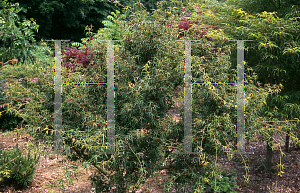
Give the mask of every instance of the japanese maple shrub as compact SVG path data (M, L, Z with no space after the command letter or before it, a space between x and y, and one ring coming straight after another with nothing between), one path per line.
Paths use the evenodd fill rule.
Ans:
M173 180L166 185L165 190L169 192L173 185L177 192L182 191L187 191L186 184L190 185L192 189L201 192L216 191L233 192L234 183L231 175L226 174L220 170L214 159L220 151L233 152L231 142L235 135L236 113L235 102L236 89L232 86L215 86L209 84L193 89L193 152L201 152L201 154L175 154L174 150L184 151L184 121L175 124L167 113L173 104L172 93L178 86L184 86L185 62L185 45L183 41L175 42L177 36L179 32L178 25L172 25L172 21L178 21L178 16L164 12L161 7L151 15L145 11L139 11L132 15L129 22L115 18L121 26L126 26L131 29L125 29L123 34L124 46L116 46L114 51L115 123L115 134L116 154L106 155L106 141L107 115L106 104L107 92L105 84L85 85L64 85L62 93L62 130L63 144L68 157L74 159L82 159L87 166L93 165L98 172L92 177L97 192L123 192L136 191L154 172L166 169ZM223 35L221 30L210 27L202 30L207 32L207 36L220 43L223 47L213 51L213 43L195 31L202 26L196 26L189 29L184 38L201 40L194 44L192 57L193 71L193 77L194 81L212 82L219 81L224 82L235 81L236 67L230 64L230 52L233 45L227 45L221 44ZM30 83L27 87L15 84L7 87L7 92L10 88L19 92L8 93L10 96L25 95L35 102L28 103L20 115L28 122L27 129L32 136L53 144L53 128L47 127L53 124L54 94L53 88L46 84ZM88 68L79 68L75 73L71 72L66 77L67 67L62 66L63 82L84 82L103 83L107 82L106 55L107 43L101 41L102 34L94 34L93 39L89 44L95 55L95 64L86 64ZM254 76L249 69L244 77L248 82L247 90L250 94L262 96L256 99L250 98L246 103L251 107L245 119L256 119L260 104L256 100L264 101L268 93L263 89L257 88ZM36 70L36 76L46 82L52 82L54 77L44 76L43 71L52 72L53 66L49 65L46 69L31 67ZM155 25L149 22L142 21L158 21ZM11 107L18 111L19 105ZM183 118L183 108L180 114ZM165 17L169 20L162 21Z

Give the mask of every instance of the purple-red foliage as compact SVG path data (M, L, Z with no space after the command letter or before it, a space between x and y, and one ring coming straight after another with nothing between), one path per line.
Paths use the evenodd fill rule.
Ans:
M65 55L64 59L63 57L63 61L62 65L66 67L72 71L75 71L77 67L80 67L87 68L92 64L94 64L94 61L92 62L94 54L93 54L89 48L82 49L72 48L68 48L64 53L63 51L63 55ZM78 64L76 67L75 64Z
M181 20L177 21L179 22L179 29L184 29L182 30L186 31L194 25L199 23L199 21L195 20L188 20L184 15ZM197 34L199 34L201 38L206 35L207 35L207 33L205 29L202 29L198 30L197 28ZM194 10L196 10L198 15L203 13L204 10L202 9L197 8ZM181 30L178 37L180 38L184 36L184 34ZM207 40L212 41L212 38L210 37L206 37ZM185 11L185 7L182 11L182 15ZM188 16L190 16L191 12L190 10L188 13ZM206 28L207 29L210 27L207 25ZM209 24L207 22L204 24ZM216 29L218 28L214 28L212 29Z

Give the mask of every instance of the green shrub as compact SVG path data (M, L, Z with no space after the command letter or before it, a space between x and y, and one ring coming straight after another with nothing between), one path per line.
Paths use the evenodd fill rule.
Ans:
M24 104L29 103L28 97L19 97L21 98L15 97L11 97L10 94L12 94L10 89L6 88L12 85L16 85L20 84L26 88L31 84L35 84L36 78L36 69L43 71L37 82L40 83L44 76L51 77L52 73L46 74L45 66L50 66L49 56L44 53L43 51L51 52L45 42L41 42L39 48L42 52L41 53L45 57L41 57L38 63L36 63L34 67L21 63L14 63L5 65L1 67L0 72L0 128L4 130L11 130L15 128L19 124L26 123L26 121L21 117L17 114L25 107ZM18 103L21 102L19 111L13 111L10 107ZM50 78L48 82L49 83L51 82Z
M17 14L19 12L23 9L19 7L19 3L15 3L13 4L8 2L5 0L1 1L0 8L0 61L2 64L8 60L15 58L22 63L28 64L35 61L39 59L44 60L46 55L45 53L49 54L49 49L45 49L39 45L36 45L36 41L34 38L34 31L38 31L39 25L38 26L33 18L25 19L21 22L19 21L20 19Z
M229 174L228 171L223 171L221 177L216 182L212 181L210 181L210 185L209 183L208 187L212 187L211 189L207 189L207 193L217 192L232 193L236 193L236 191L232 189L234 188L238 188L234 180L234 177L238 176L234 173ZM216 191L213 191L214 190Z
M20 125L20 123L23 119L21 117L8 113L10 112L5 111L1 113L0 118L0 126L1 130L6 131L10 131L14 129L19 123ZM0 112L5 109L1 108L0 107Z
M46 62L50 58L48 58L52 53L50 49L45 42L39 42L36 46L33 31L37 31L39 26L35 22L32 18L29 20L24 19L23 22L20 22L17 13L22 10L17 2L13 4L5 1L1 1L0 8L0 65L1 69L0 78L0 128L4 130L11 130L15 128L23 119L9 111L7 104L10 104L16 101L9 101L9 100L3 90L5 90L5 84L3 83L7 83L11 80L10 78L14 77L18 74L22 74L22 68L19 72L14 73L6 74L2 72L2 69L14 65L17 61L28 65L30 63L36 61ZM21 75L20 79L25 77Z
M27 157L26 155L22 156L22 150L18 148L18 144L16 145L12 151L2 150L2 145L1 143L1 147L0 170L0 180L2 180L6 183L12 184L17 186L19 187L23 187L29 185L32 181L34 176L38 161L40 156L37 156L35 153L33 158L31 155L29 150Z
M114 12L116 12L117 13L111 12L111 15L108 15L107 18L109 20L106 20L102 21L102 22L105 27L100 29L98 34L103 37L99 37L99 39L104 40L122 40L122 34L124 29L128 29L128 25L127 27L126 24L123 23L122 25L119 23L115 23L118 22L121 20L126 19L126 16L123 14L119 14L121 13L117 10ZM123 41L118 41L114 44L117 45L123 45ZM123 24L125 26L122 26Z

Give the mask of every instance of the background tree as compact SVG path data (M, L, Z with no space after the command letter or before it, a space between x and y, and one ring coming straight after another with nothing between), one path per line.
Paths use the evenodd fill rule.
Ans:
M224 3L221 10L218 10L220 16L227 15L224 20L219 20L219 24L226 34L230 34L233 39L242 39L246 40L250 39L255 41L248 43L249 47L246 51L245 56L245 60L250 67L257 73L258 79L266 86L267 84L274 85L278 85L282 84L283 88L281 92L277 94L270 95L261 113L267 120L275 119L278 121L272 120L273 125L265 125L263 130L259 130L261 134L267 136L268 140L267 151L267 165L270 166L271 157L273 134L274 128L280 125L279 120L290 120L295 118L299 118L299 100L300 90L299 86L300 80L298 74L300 73L299 48L299 20L296 19L299 14L297 6L290 6L290 13L281 14L282 17L277 16L275 12L270 13L266 11L259 13L246 12L234 1L228 1ZM280 132L287 133L287 138L292 134L297 132L295 125L291 123L282 127Z
M0 7L1 5L0 16L1 21L0 28L1 29L0 36L0 60L2 64L8 60L19 58L17 59L21 62L27 63L34 60L34 50L29 49L30 43L35 42L34 36L33 32L38 30L38 26L32 18L30 20L24 19L21 23L17 13L23 8L19 8L19 4L11 4L6 1L2 1Z
M88 25L93 25L95 32L104 26L102 22L112 11L117 10L124 14L128 15L129 11L124 10L122 7L109 0L78 0L74 1L68 0L48 0L44 1L34 0L27 1L23 0L8 0L13 3L18 2L23 9L17 14L21 19L28 18L34 18L40 27L38 32L35 34L37 40L46 39L71 39L71 41L80 42L82 38L86 37L84 33L85 27ZM122 0L119 1L122 5L132 7L133 11L138 5L139 1L135 0ZM142 0L140 2L145 4L146 9L149 11L155 7L157 0L146 1Z
M299 6L300 2L296 0L252 0L244 1L230 0L224 1L229 4L233 4L240 8L241 8L248 13L250 12L252 14L264 12L264 11L269 12L277 12L277 15L282 18L286 15L294 11L294 6Z
M91 0L87 1L78 0L74 1L57 0L52 0L40 1L34 0L28 1L18 0L10 0L10 2L19 2L20 6L24 8L22 12L18 13L21 19L25 18L34 18L40 27L39 31L36 35L36 40L47 39L73 39L71 40L79 42L81 38L85 37L84 30L87 25L93 25L97 29L103 27L101 21L113 10L113 6L105 1L104 2Z

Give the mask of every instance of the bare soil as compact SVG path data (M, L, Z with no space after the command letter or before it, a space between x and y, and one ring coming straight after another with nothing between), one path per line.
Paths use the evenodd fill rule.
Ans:
M250 140L246 147L246 152L252 152L255 154L247 154L248 159L245 158L246 163L249 167L249 171L247 171L247 176L249 176L249 183L246 183L244 177L246 174L245 165L241 164L243 162L237 158L233 161L229 161L226 155L218 156L217 162L221 164L221 168L228 170L231 172L237 172L237 176L235 179L239 188L234 189L238 192L244 193L253 192L257 193L266 192L300 192L300 151L294 148L291 148L290 152L283 152L287 155L281 157L281 164L285 165L282 176L277 175L278 171L275 169L275 165L280 163L280 151L274 149L273 153L274 171L272 172L268 172L263 169L263 160L265 159L266 143L258 143ZM40 157L35 176L31 185L21 190L16 190L14 187L5 185L3 182L0 182L0 193L12 193L17 192L28 193L61 192L57 187L59 185L52 187L49 185L57 180L58 175L63 176L64 166L75 164L79 167L78 172L78 180L74 179L73 184L69 183L65 183L65 193L91 193L96 191L92 186L89 178L97 169L90 170L83 167L79 161L75 162L68 161L61 155L57 156L51 155L46 157ZM0 130L0 141L6 150L12 150L14 145L17 143L22 150L27 153L26 144L32 138L25 132L18 136L16 130L4 132ZM163 188L164 186L163 179L171 180L170 176L166 175L166 170L158 171L152 176L139 188L138 193L163 193ZM182 107L183 103L174 98L175 106L168 112L173 118L173 122L179 122L181 118L179 112L180 107ZM42 152L51 152L52 147L50 147L41 143L38 145ZM275 136L276 139L282 139L282 136ZM284 150L284 145L282 144L279 146ZM181 87L177 92L184 90ZM170 191L175 193L175 190Z

